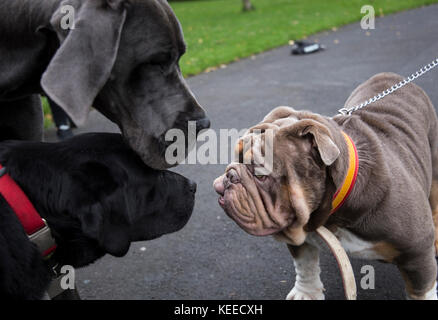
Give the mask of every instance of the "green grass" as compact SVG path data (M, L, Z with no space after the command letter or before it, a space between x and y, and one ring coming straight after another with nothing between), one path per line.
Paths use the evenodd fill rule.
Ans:
M183 27L188 49L187 53L181 60L181 68L185 76L194 75L212 67L227 63L286 44L291 40L301 39L319 31L330 29L361 20L362 16L360 10L363 5L369 4L373 5L378 16L438 2L438 0L251 0L257 9L252 12L242 13L242 2L238 0L212 0L202 1L172 2L172 6Z
M195 75L210 68L234 61L286 44L291 40L301 39L314 33L343 25L360 20L363 15L359 12L362 6L368 4L373 5L378 16L434 3L438 3L438 0L251 0L256 7L255 11L242 13L242 0L206 0L197 1L171 2L172 6L183 27L186 42L188 46L188 50L181 60L181 68L185 76ZM45 98L43 100L45 128L53 126L51 113Z
M52 116L50 108L46 97L41 97L42 104L43 108L44 116L44 128L47 129L51 128L54 125Z

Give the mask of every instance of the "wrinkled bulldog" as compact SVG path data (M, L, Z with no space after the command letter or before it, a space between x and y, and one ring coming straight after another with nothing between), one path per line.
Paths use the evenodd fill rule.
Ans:
M332 164L336 160L340 153L339 149L331 139L330 134L321 116L322 123L311 118L318 118L309 113L309 119L299 121L293 114L300 114L289 107L280 107L271 112L261 123L249 129L237 144L235 152L236 156L239 160L230 164L227 168L225 174L214 181L214 188L219 194L219 204L232 219L243 229L252 235L261 236L273 235L284 236L292 245L301 245L305 239L304 227L308 224L311 214L317 210L323 199L332 188L331 184L325 185L326 167ZM265 167L262 159L268 149L273 155L272 167ZM265 138L268 132L274 137L272 146ZM317 211L312 219L324 220ZM320 151L318 156L316 145ZM324 207L320 211L324 215Z
M273 235L277 240L286 242L294 260L297 275L295 285L286 299L324 299L323 285L320 279L318 247L313 231L324 225L335 234L350 256L368 259L377 259L396 264L405 280L408 299L437 299L436 287L437 265L435 259L437 244L436 227L438 223L438 122L434 107L425 92L416 85L410 84L404 88L348 116L329 117L285 107L276 108L258 124L247 131L237 144L235 161L228 166L225 173L214 181L214 187L219 196L219 205L244 231L257 236ZM388 72L373 77L357 88L346 102L346 106L357 105L401 80L400 76ZM271 162L260 159L272 153Z

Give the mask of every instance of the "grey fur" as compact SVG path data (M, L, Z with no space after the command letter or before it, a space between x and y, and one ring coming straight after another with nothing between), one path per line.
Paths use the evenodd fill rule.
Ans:
M357 112L350 117L337 116L333 119L341 129L351 136L358 150L359 161L358 182L341 210L333 214L328 221L327 225L345 227L355 234L364 239L375 242L383 241L391 245L399 254L393 261L400 269L406 281L408 293L412 296L421 297L436 282L437 270L435 255L435 227L432 216L437 214L437 203L429 200L438 182L438 122L435 110L427 94L415 84L409 84L404 88L380 101ZM344 105L351 106L402 80L401 76L390 73L382 73L373 77L356 89ZM339 181L342 170L338 165L333 171L338 173L335 179Z
M404 276L408 293L412 297L421 297L436 283L437 267L435 257L435 227L432 214L436 215L437 203L429 203L433 182L438 183L438 122L434 107L425 92L415 84L410 84L401 90L355 113L351 117L337 116L330 120L330 130L337 145L341 147L341 156L330 169L335 186L339 187L344 177L348 159L344 140L340 132L345 131L354 141L358 150L359 162L358 178L355 186L347 200L341 208L331 216L325 224L333 230L339 227L345 228L362 239L376 243L385 243L398 253L391 262L396 264ZM354 90L345 105L350 106L359 103L390 86L402 80L401 76L390 73L382 73L373 77Z
M201 120L198 130L208 127L204 112L187 86L178 66L178 60L186 50L180 25L166 0L15 0L1 2L0 7L0 109L13 100L45 92L56 102L79 124L85 121L89 109L92 105L119 126L127 141L149 166L159 169L170 167L164 159L165 146L164 135L170 128L179 128L187 132L187 121ZM75 29L66 31L60 28L60 8L64 5L72 5L75 9ZM33 119L28 119L12 129L18 134L27 127L42 127ZM0 120L0 126L8 124ZM36 103L32 108L41 108Z

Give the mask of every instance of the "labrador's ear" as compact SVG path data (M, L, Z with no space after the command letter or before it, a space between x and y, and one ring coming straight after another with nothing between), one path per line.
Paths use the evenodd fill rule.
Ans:
M51 24L57 33L61 44L48 66L41 79L42 88L50 98L63 108L76 124L84 124L90 108L97 95L108 80L117 55L120 38L126 15L126 10L123 5L124 0L95 0L91 1L81 0L66 0L60 3L58 10L52 15ZM61 26L65 23L66 7L74 8L74 29L66 30Z
M129 249L131 240L129 227L122 212L112 210L111 206L105 203L95 202L94 204L86 206L81 206L77 213L81 226L82 232L88 237L97 241L99 245L105 252L117 257L120 257L126 254Z
M299 137L303 137L310 134L312 137L312 142L316 147L323 162L326 166L330 166L340 155L340 151L338 147L332 139L329 129L323 124L314 120L310 119L304 119L306 120L301 120L290 126L283 128L279 131L282 134L290 134Z
M128 251L130 244L128 209L124 201L124 194L118 180L122 179L120 174L106 166L98 162L90 161L80 165L78 170L71 174L76 184L84 195L76 200L79 204L76 214L81 224L81 229L84 234L90 238L96 240L105 252L115 256L123 256Z

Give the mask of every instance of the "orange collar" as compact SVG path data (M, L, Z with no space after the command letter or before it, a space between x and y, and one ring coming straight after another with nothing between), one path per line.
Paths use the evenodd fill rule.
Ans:
M332 214L340 208L346 200L353 188L355 184L357 177L359 161L356 147L353 141L346 133L342 131L348 148L349 158L349 165L346 176L341 187L338 189L333 198L332 205L332 209L330 214Z

